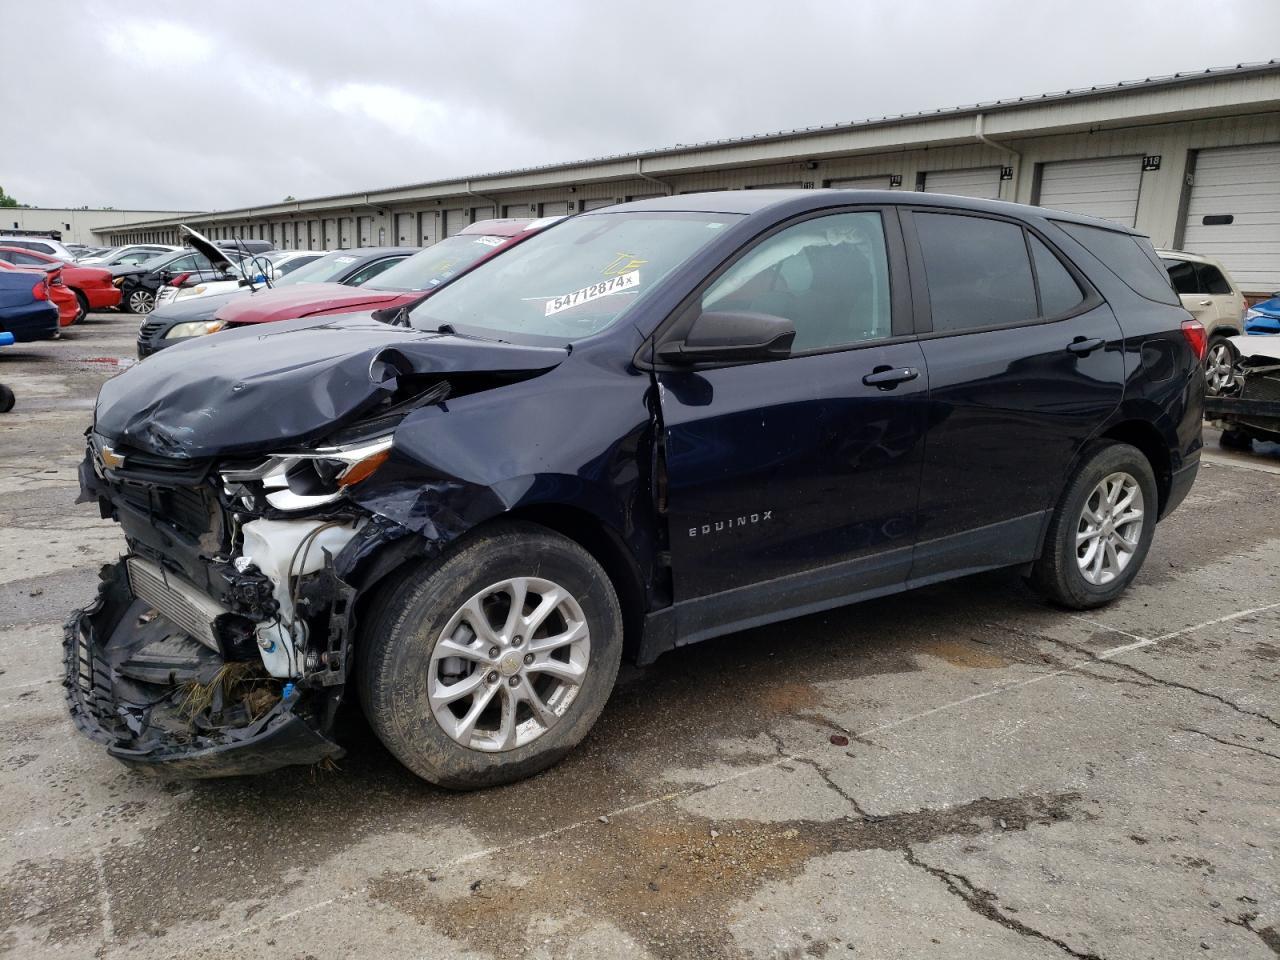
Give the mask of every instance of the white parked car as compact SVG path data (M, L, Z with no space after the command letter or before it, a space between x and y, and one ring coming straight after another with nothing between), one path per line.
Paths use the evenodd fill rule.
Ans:
M1239 353L1228 339L1242 333L1247 301L1223 264L1214 258L1186 252L1161 250L1159 254L1184 307L1203 325L1210 338L1205 361L1207 392L1219 395L1233 383L1232 369Z
M25 249L38 253L49 255L68 262L74 262L74 256L60 241L42 237L2 234L0 238L0 245Z
M181 250L177 246L158 244L128 244L109 248L101 253L85 257L76 262L82 265L107 267L140 264L161 254Z
M295 270L326 255L327 251L293 250L275 250L243 260L244 272L242 276L221 280L202 280L178 286L165 285L159 288L156 299L157 306L177 300L185 300L198 297L234 292L240 288L245 278L257 286L263 277L270 281L278 280Z

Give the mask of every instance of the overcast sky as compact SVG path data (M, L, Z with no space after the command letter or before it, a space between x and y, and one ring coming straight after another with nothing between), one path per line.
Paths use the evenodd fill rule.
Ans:
M41 206L113 205L118 208L215 209L381 187L697 141L920 110L1270 58L1280 54L1280 0L1128 0L903 2L651 0L645 3L419 2L308 0L174 4L0 0L0 186L23 202Z

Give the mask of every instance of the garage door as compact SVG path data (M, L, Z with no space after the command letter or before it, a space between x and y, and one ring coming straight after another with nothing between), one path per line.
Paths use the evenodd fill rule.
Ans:
M802 188L802 182L781 182L749 186L745 189L759 190L766 189L798 189Z
M443 215L445 222L445 230L444 234L446 237L458 234L467 224L467 211L462 209L444 211Z
M1251 293L1269 293L1280 289L1280 144L1202 150L1197 154L1182 245L1184 250L1221 259L1242 290Z
M394 245L418 245L419 241L417 236L416 213L400 213L395 215L395 230Z
M1135 225L1141 178L1141 156L1047 163L1042 166L1038 202L1042 206L1111 220L1131 227Z
M472 214L473 222L478 222L483 220L494 219L496 215L495 208L491 206L486 207L478 207L472 209Z
M325 248L329 250L335 250L339 249L339 245L337 227L337 220L330 218L323 220L323 224L325 243Z
M614 198L601 198L582 201L582 207L583 211L594 210L613 205L617 202Z
M560 216L568 215L568 205L567 201L559 201L557 202L545 202L540 205L541 209L540 213L541 217Z
M929 172L924 175L924 190L929 192L984 199L998 199L1000 191L1000 167L988 167L971 169Z
M899 187L891 186L891 178L889 174L850 178L827 180L827 187L835 189L899 189Z

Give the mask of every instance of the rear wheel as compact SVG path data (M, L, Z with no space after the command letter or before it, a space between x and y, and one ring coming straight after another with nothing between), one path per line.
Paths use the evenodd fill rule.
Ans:
M614 589L597 560L575 543L535 524L506 524L478 533L456 551L408 576L382 603L361 640L360 691L366 714L377 735L398 759L423 779L451 789L474 789L526 778L557 762L584 737L599 716L612 689L621 658L622 620Z
M79 304L79 311L75 322L79 322L85 319L90 310L90 305L84 293L79 290L73 290Z
M126 299L125 305L129 312L140 315L147 315L155 309L155 294L147 289L139 289L130 293Z
M1158 493L1151 465L1143 453L1129 444L1104 442L1092 445L1085 453L1051 521L1042 555L1033 567L1031 582L1044 596L1069 608L1084 609L1100 606L1116 598L1136 576L1150 548L1158 512Z
M0 413L8 412L13 409L16 399L14 392L7 386L0 384Z

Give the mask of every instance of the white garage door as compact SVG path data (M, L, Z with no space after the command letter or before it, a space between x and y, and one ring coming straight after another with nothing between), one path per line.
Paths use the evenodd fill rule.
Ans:
M984 199L998 199L1000 190L1000 167L988 167L971 169L929 172L924 175L924 190L929 192Z
M1042 169L1038 202L1040 206L1108 219L1131 227L1135 225L1141 178L1141 156L1046 163Z
M416 213L400 213L395 215L395 234L393 245L406 245L411 246L420 244L417 236Z
M467 224L467 212L462 209L444 211L443 216L445 220L445 231L444 235L447 237L457 235Z
M827 186L834 189L900 189L900 187L891 186L889 174L828 180Z
M803 186L801 182L780 182L778 183L772 183L748 186L746 189L758 190L771 189L799 189Z
M478 222L484 220L494 219L496 215L494 206L478 207L472 209L473 222Z
M592 199L582 201L582 207L583 211L594 210L613 205L617 202L612 198L602 198L600 199Z
M1280 144L1202 150L1197 155L1182 246L1185 250L1221 259L1243 291L1251 293L1269 293L1280 289Z
M541 204L541 217L560 216L568 215L568 205L567 201L560 201L556 202L545 202Z
M419 244L424 247L432 245L439 239L440 219L440 211L424 211L417 216L421 233Z
M536 205L531 205L527 203L511 204L503 207L505 218L526 218L535 216Z

